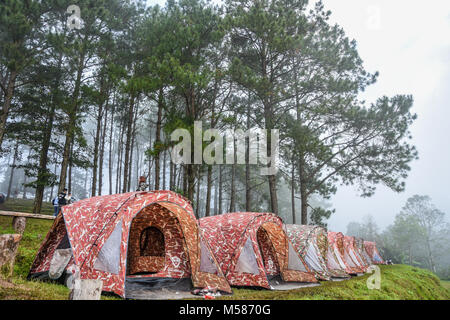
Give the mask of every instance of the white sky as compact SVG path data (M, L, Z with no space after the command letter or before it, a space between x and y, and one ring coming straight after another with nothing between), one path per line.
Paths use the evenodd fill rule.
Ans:
M398 194L380 185L375 196L368 198L359 198L353 188L341 187L332 201L337 212L329 219L329 228L345 232L347 223L351 221L359 221L367 214L373 215L379 226L383 228L392 223L394 218L409 197L415 194L425 194L430 196L437 207L447 213L447 220L450 216L450 149L448 140L450 136L450 111L448 104L450 97L449 87L450 73L450 1L442 0L425 1L390 0L323 0L325 7L333 12L332 20L343 27L349 37L356 39L359 53L363 60L368 71L380 71L380 76L377 83L369 88L362 96L371 102L381 95L412 94L415 100L413 111L418 114L418 118L412 128L413 142L418 147L420 159L413 163L404 193Z
M377 83L366 90L362 97L371 102L384 95L413 94L415 101L413 110L419 117L412 128L413 142L419 150L419 160L413 163L405 192L398 194L380 185L375 195L370 198L359 198L357 191L350 187L341 187L332 200L336 213L329 219L329 229L344 232L349 221L361 221L365 215L371 214L382 229L393 222L394 218L409 197L415 194L429 195L438 208L447 213L447 219L450 220L450 127L450 109L448 103L450 99L450 6L449 0L434 0L427 2L416 0L323 0L325 7L333 12L331 20L343 27L349 37L357 41L359 54L364 61L366 69L371 72L380 71L380 76ZM149 5L157 3L164 6L165 0L148 0Z

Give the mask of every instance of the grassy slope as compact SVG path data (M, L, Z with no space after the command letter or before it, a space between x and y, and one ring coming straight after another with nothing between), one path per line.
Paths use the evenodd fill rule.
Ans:
M355 300L380 299L450 299L450 281L440 281L435 275L428 271L403 265L381 266L381 290L367 290L366 282L368 275L341 282L323 282L320 287L305 288L289 291L280 291L233 289L234 295L222 299L243 299L247 300L254 299L284 300L293 299L313 299L317 300L324 299L351 299ZM53 222L51 221L28 219L26 229L19 250L14 271L14 278L7 280L0 278L0 299L21 299L62 300L67 299L69 292L67 288L61 285L25 280L35 255ZM0 210L31 212L32 201L16 201L5 205L0 205ZM11 225L12 217L0 217L0 234L13 233ZM52 213L51 205L47 203L45 213ZM101 297L105 299L115 299L111 297Z
M26 278L30 269L31 265L40 246L54 221L31 219L27 219L27 224L19 249L14 268L14 277L6 280L0 276L0 300L12 299L25 300L67 300L70 291L67 287L57 284L47 283L36 281L27 281ZM32 200L14 200L0 205L0 210L27 212L32 212ZM12 227L12 217L0 216L0 234L15 233ZM53 208L51 204L45 203L42 214L53 214ZM115 299L112 297L102 297L102 299Z
M27 219L26 228L22 238L15 264L14 273L19 276L26 277L36 254L41 244L48 232L53 222L49 220ZM27 212L31 213L33 206L33 200L10 199L3 204L0 204L0 210L9 211ZM0 234L15 233L12 227L12 217L0 216ZM44 203L43 206L42 214L53 214L53 208L50 203Z
M229 297L223 297L223 299L240 299L285 300L295 299L306 300L397 300L434 300L439 299L450 300L450 290L443 287L439 279L434 274L427 270L415 268L404 265L395 265L391 266L381 266L381 290L368 290L366 283L367 279L370 275L354 278L350 280L338 282L322 282L320 287L305 288L289 291L272 291L262 290L258 291L242 289L234 289L234 295Z
M445 281L441 280L441 283L443 287L448 288L446 289L450 291L450 281Z

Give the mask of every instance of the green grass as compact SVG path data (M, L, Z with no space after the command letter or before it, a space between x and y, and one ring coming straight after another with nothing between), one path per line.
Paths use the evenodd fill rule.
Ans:
M11 198L4 203L0 205L0 210L21 212L32 213L34 204L34 200L32 199L13 199ZM54 209L51 203L49 202L43 202L41 212L41 214L45 214L52 215Z
M0 275L0 300L67 300L69 295L69 289L63 285L38 281L27 281L26 279L32 263L53 222L49 220L27 219L26 228L23 235L14 267L14 273L13 277L6 279ZM27 212L31 214L33 207L33 200L12 199L7 202L0 205L0 210L9 211ZM12 217L0 216L0 234L10 234L15 232L12 226ZM53 214L53 206L49 203L45 203L43 206L42 214ZM109 300L118 298L111 296L102 296L102 299Z
M255 299L268 300L368 300L450 300L450 281L441 281L430 271L403 265L394 265L392 266L381 266L381 290L369 290L366 284L367 278L372 275L367 275L340 282L322 282L320 286L287 291L254 290L233 288L233 296L222 296L221 299L230 299L251 300ZM45 220L27 219L27 225L20 246L14 269L14 276L10 279L0 278L0 300L12 299L67 300L70 291L63 285L33 281L27 281L26 277L37 252L53 222ZM13 211L32 212L32 200L17 200L3 205L0 210L8 209ZM11 226L12 218L0 216L0 234L15 233ZM116 299L118 298L103 295L101 299Z
M36 281L28 281L20 277L15 276L10 279L5 279L0 277L0 300L67 300L69 296L69 289L66 287L61 285Z
M50 220L27 219L26 228L21 241L14 269L14 274L21 277L26 277L36 254L41 244L49 230L53 222ZM14 199L11 199L0 205L0 210L7 211L11 211L31 213L33 209L33 200ZM0 216L0 234L7 234L16 233L12 227L12 217ZM49 203L44 202L41 214L53 214L53 206Z
M450 291L450 281L447 281L441 280L441 285L446 288L446 289Z
M338 282L322 282L320 286L287 291L280 291L237 289L233 289L233 296L223 296L222 299L239 299L248 300L252 299L265 300L450 300L450 291L443 287L438 277L428 270L420 269L404 265L392 265L390 266L381 266L381 286L380 290L368 290L366 282L370 274L344 281Z

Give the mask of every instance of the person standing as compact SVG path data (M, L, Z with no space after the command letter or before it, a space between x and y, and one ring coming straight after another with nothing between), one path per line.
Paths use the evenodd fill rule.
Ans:
M146 182L146 178L145 176L141 176L139 179L139 181L137 191L146 191L147 187L148 189L148 184Z
M70 193L65 197L66 201L66 204L73 204L71 203L75 202L75 198L73 197L71 193Z
M64 188L62 192L58 195L58 214L61 210L61 207L67 204L67 198L66 200L67 192L67 188ZM55 217L57 215L56 213Z
M54 216L56 217L59 212L59 200L58 196L56 197L52 200L52 202L54 209Z

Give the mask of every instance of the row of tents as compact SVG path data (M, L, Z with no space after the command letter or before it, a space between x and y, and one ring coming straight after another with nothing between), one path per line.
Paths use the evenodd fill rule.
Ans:
M344 235L339 232L328 232L322 227L284 224L280 217L272 213L254 213L248 212L230 213L197 219L189 200L171 191L146 191L89 198L64 207L44 240L31 267L29 278L48 279L64 281L75 273L82 279L94 279L103 281L103 291L112 292L125 298L133 297L133 291L152 290L164 288L205 288L231 293L231 286L271 288L271 279L277 279L282 282L311 283L339 278L345 278L365 272L371 264L384 264L375 243Z

